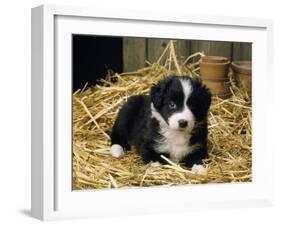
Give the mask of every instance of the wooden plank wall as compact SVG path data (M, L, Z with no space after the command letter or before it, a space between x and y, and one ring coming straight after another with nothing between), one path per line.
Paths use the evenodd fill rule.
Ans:
M175 45L177 56L183 60L188 56L194 53L199 51L203 52L207 55L215 55L224 56L231 60L251 60L252 56L252 44L250 43L227 42L211 41L189 40L176 40ZM147 60L150 62L155 62L159 57L166 47L169 41L168 39L142 38L123 38L123 54L124 70L125 72L132 71L145 67L146 63L144 62Z
M146 52L146 39L144 38L123 38L123 67L124 71L133 71L137 69L145 67L145 61L147 57Z

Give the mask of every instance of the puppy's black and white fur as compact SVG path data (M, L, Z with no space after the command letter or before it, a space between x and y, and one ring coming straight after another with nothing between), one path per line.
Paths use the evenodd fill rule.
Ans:
M124 155L124 149L129 150L131 146L134 146L140 154L144 163L155 162L166 163L161 154L176 162L183 162L188 167L192 167L194 171L200 171L202 160L208 156L207 141L207 116L211 101L211 95L208 89L202 83L199 79L193 79L187 76L170 76L151 88L150 95L143 95L131 96L119 112L111 133L111 141L112 145L110 151L113 156L120 157Z

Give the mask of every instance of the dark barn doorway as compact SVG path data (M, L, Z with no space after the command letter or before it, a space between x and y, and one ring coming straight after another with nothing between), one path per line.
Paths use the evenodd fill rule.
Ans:
M123 53L122 38L120 37L99 36L85 35L72 35L72 60L73 86L72 88L74 93L78 89L83 87L88 81L88 85L95 85L98 80L105 77L109 69L119 73L123 71Z

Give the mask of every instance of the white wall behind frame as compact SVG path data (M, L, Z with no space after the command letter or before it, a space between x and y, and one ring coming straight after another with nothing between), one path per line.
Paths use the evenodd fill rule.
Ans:
M0 23L1 27L0 44L0 56L2 85L0 90L1 102L0 118L1 122L1 143L2 159L0 167L2 173L0 192L1 202L0 206L1 218L1 225L38 225L43 223L27 216L30 205L30 58L30 8L45 3L55 3L50 0L39 1L35 0L11 0L1 2ZM236 226L240 224L251 225L280 225L280 196L281 186L280 181L281 175L280 162L281 156L279 150L280 107L280 88L273 91L276 101L272 113L271 130L272 142L271 147L279 151L275 153L275 168L274 173L276 192L278 203L274 208L244 209L217 211L190 212L186 214L169 214L113 218L77 221L52 222L51 225L107 225L129 225L133 223L137 225L153 224L172 225L186 223L193 225L223 225ZM56 0L56 4L76 4L94 7L98 5L105 8L109 6L118 9L159 10L187 12L192 12L198 14L210 14L259 17L275 18L275 78L276 89L281 83L281 70L278 62L281 62L281 43L277 40L281 40L281 19L279 1L273 0L252 1L238 0L234 2L227 2L223 0L180 1L174 0L170 3L162 1L141 0L141 1L105 0L101 1L83 0L78 3L76 0ZM271 177L272 172L268 172Z

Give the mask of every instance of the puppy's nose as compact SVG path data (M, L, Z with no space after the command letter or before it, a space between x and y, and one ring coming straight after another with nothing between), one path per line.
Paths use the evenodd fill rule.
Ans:
M185 120L182 119L178 121L180 129L181 128L186 128L188 124L189 123Z

